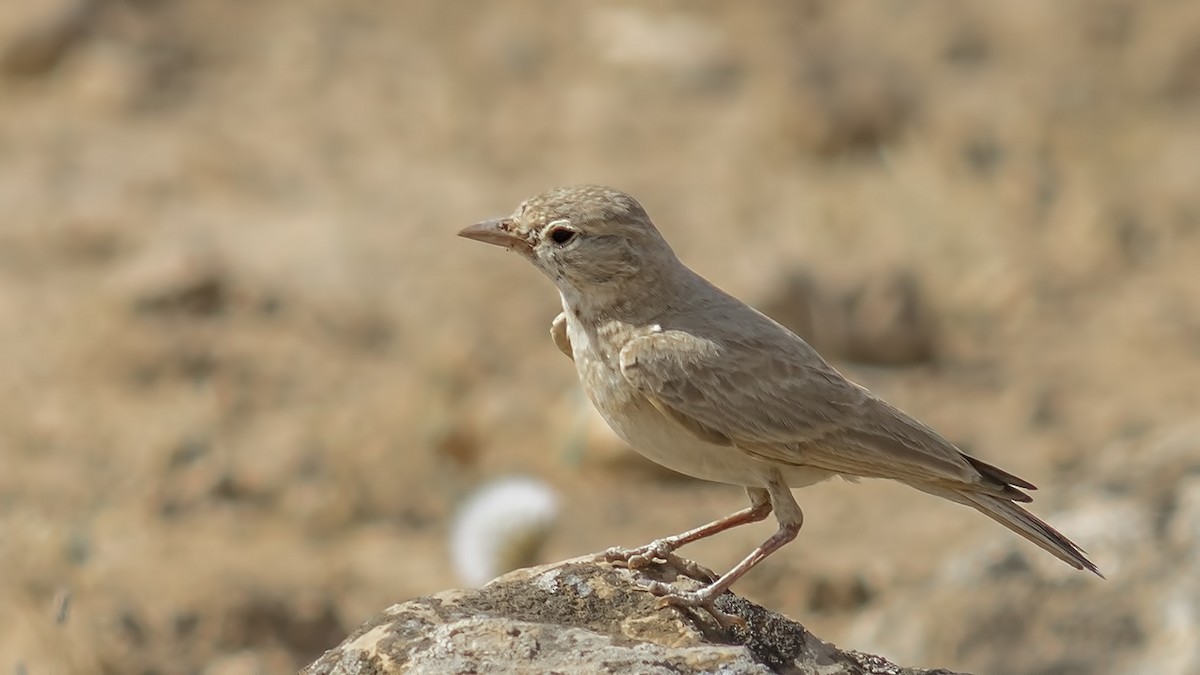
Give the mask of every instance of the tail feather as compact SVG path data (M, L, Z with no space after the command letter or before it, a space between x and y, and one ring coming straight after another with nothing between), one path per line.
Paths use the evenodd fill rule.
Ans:
M970 506L1032 542L1074 568L1089 571L1103 578L1094 563L1087 558L1085 551L1061 533L1020 506L1007 500L989 495L962 491L953 491L960 498L955 500Z
M1037 490L1036 486L1029 482L1023 479L1005 471L995 466L964 453L962 457L983 476L1003 484L1029 490ZM1017 501L1029 501L1028 495L1024 495L1027 499Z

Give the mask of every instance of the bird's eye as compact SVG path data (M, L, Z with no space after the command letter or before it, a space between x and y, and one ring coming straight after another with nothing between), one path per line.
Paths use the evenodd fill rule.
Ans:
M569 242L575 237L576 233L574 230L560 226L552 229L549 234L550 239L556 244L563 245Z

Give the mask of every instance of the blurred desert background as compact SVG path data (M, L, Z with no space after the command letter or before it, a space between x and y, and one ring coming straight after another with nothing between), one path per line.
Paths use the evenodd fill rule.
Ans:
M803 332L843 371L977 455L1041 486L1032 509L1090 550L1108 581L1075 572L974 512L885 482L831 482L796 492L807 517L801 536L733 589L798 620L826 640L912 665L1012 674L1191 673L1200 667L1200 3L1179 0L1030 2L412 2L352 0L45 0L0 3L0 672L246 675L295 671L389 604L463 584L450 561L447 535L460 502L480 485L511 474L533 477L558 493L559 517L539 557L546 562L673 534L744 506L742 490L671 476L623 448L586 409L571 366L547 335L559 302L551 284L516 256L454 237L458 230L554 185L607 183L637 195L685 262L714 282ZM681 551L723 571L774 530L771 522L738 529Z

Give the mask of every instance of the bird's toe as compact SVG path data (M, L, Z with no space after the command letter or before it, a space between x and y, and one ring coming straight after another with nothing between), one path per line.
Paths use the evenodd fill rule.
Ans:
M745 628L747 624L746 619L740 616L726 612L716 606L715 601L719 595L711 592L711 586L700 590L684 592L656 581L648 590L658 596L658 607L662 608L671 607L701 610L708 614L724 629L730 629L736 627Z

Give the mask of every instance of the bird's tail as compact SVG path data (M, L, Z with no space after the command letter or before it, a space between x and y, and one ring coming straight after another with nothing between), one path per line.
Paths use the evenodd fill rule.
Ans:
M1020 506L1005 498L978 492L949 489L935 490L923 489L932 493L971 507L1025 538L1074 568L1089 571L1103 578L1096 566L1079 546L1051 526Z

